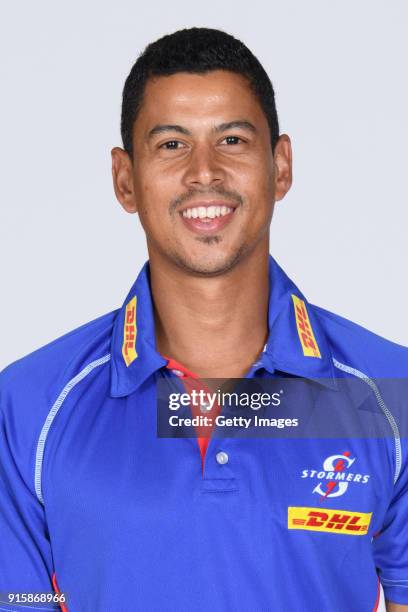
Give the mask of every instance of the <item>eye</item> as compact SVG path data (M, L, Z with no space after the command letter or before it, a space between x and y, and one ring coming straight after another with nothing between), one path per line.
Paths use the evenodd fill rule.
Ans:
M223 140L222 142L226 141L226 144L230 145L234 145L239 144L244 142L245 141L241 138L237 136L226 136Z
M184 145L180 141L176 140L172 140L164 143L159 146L160 149L171 150L176 150L183 147Z

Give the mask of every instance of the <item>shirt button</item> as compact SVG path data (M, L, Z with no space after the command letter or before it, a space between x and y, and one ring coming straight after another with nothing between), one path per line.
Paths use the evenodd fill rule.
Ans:
M222 465L227 463L229 458L227 453L221 451L216 454L216 459L218 463Z
M183 372L177 369L172 369L173 374L174 374L179 377L183 377L184 376Z

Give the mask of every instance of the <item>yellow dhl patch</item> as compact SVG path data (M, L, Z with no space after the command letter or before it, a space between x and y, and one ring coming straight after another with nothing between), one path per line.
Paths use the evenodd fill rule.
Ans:
M122 355L127 367L137 358L136 345L137 328L136 325L136 309L137 299L135 295L128 303L126 306L123 336Z
M310 322L306 307L305 302L292 293L292 297L294 305L296 324L299 337L304 355L314 357L321 358L321 354L314 335Z
M296 529L316 531L332 533L341 533L349 535L365 535L370 524L372 513L365 513L342 510L332 510L310 507L288 507L288 529Z

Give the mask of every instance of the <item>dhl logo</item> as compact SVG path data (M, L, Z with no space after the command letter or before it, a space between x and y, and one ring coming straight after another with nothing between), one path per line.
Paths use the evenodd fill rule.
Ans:
M288 529L297 529L336 533L341 533L349 535L365 535L370 524L372 513L363 513L344 510L329 510L323 511L319 508L307 507L288 507Z
M292 293L294 305L297 329L304 355L321 358L321 356L310 322L304 301Z
M122 353L126 365L129 366L137 357L137 353L135 349L136 345L136 336L137 332L136 323L136 304L137 302L135 295L126 305L123 338Z

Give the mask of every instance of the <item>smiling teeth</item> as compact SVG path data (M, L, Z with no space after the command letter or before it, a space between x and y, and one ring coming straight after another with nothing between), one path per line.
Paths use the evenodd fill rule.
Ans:
M190 218L199 218L201 219L208 218L212 219L216 217L224 216L228 214L234 210L230 207L224 206L208 206L210 207L198 206L200 207L188 208L182 212L183 217Z

